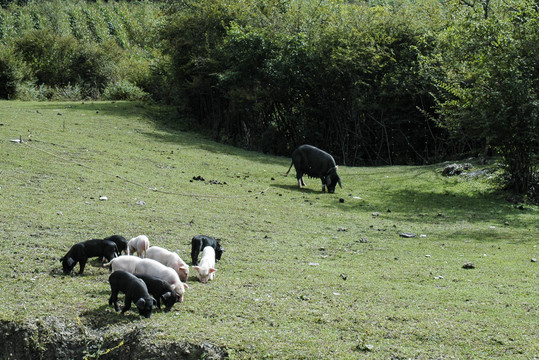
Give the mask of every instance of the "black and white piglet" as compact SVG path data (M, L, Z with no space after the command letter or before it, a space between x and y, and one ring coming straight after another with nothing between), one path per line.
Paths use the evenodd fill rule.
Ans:
M157 301L157 308L160 309L161 307L161 301L162 299L166 311L169 311L176 302L179 302L179 296L174 290L169 283L161 279L154 276L143 274L136 274L135 276L143 280L147 287L149 294L154 297Z
M131 303L135 303L140 315L147 318L151 317L152 311L157 303L155 299L150 296L148 289L144 281L132 274L122 270L119 270L112 273L109 277L109 282L111 289L111 295L109 299L109 305L113 305L116 311L119 311L118 302L118 293L121 292L125 294L124 306L122 309L122 314L131 308Z
M83 273L86 264L89 258L96 257L104 257L109 261L117 256L118 250L116 245L113 241L98 239L94 239L78 243L73 245L64 257L59 260L62 263L63 271L65 275L69 274L78 262L80 265L79 275Z
M215 249L215 259L220 261L222 253L226 250L220 245L219 240L212 237L204 235L197 235L192 238L192 248L191 253L192 265L198 265L198 257L200 253L205 247L209 246Z

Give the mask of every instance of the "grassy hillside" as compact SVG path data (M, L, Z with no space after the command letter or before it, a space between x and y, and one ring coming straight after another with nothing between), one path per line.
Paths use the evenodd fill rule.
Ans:
M167 128L165 119L178 115L171 109L131 103L36 103L0 102L0 274L3 290L0 294L0 322L42 330L25 342L34 354L69 336L81 337L81 351L88 358L119 358L134 341L165 349L159 358L173 358L167 351L173 343L211 344L234 358L332 358L345 359L418 358L531 359L539 354L537 318L538 280L538 227L537 206L514 206L494 191L486 178L445 178L440 175L441 166L418 167L338 168L345 187L334 194L321 193L319 179L306 179L309 187L298 191L294 175L284 176L291 159L244 151L218 144L190 131L194 126L186 121L178 129ZM176 304L170 313L157 312L149 319L140 318L134 311L117 315L108 304L108 272L95 260L90 261L83 276L62 276L59 260L73 243L116 234L127 238L146 233L151 243L176 251L189 263L190 239L198 233L219 237L226 249L213 282L202 286L191 271L184 303ZM398 235L408 231L419 235L409 239ZM464 263L474 263L475 269L463 269ZM21 137L26 141L22 144L9 141ZM206 181L192 180L200 175Z

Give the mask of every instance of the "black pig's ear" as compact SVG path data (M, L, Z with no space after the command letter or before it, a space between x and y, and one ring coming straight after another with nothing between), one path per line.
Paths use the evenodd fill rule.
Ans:
M136 301L135 306L136 304L137 308L142 309L144 308L146 302L145 302L144 298L140 298L140 299Z
M67 259L67 262L68 266L72 266L75 262L71 257Z
M172 296L172 293L171 292L167 292L163 294L162 297L165 301L166 300Z

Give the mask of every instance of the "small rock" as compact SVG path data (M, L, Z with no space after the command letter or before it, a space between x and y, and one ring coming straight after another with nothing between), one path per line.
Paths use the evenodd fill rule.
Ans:
M345 201L345 199L344 198L340 198L339 201L340 203L344 203Z
M536 258L532 258L531 261L532 262L537 262L537 259Z
M319 266L319 263L311 262L309 262L308 265L311 266Z
M509 226L509 222L507 221L505 221L504 224L505 226Z
M379 214L378 212L374 212L373 214L372 212L372 216L376 217L380 215Z
M362 243L369 243L370 241L369 242L368 238L360 238L359 242Z
M143 201L141 200L139 200L135 203L138 205L143 206L147 204Z
M462 166L458 164L453 164L446 166L442 171L442 175L445 176L450 176L459 175L462 171Z
M336 230L341 232L345 232L349 229L346 228L340 227Z
M432 256L428 254L426 255L425 256L425 257L430 258Z
M108 199L109 198L105 196L101 196L100 195L99 200L103 201L107 201Z
M346 275L342 273L341 272L340 276L343 280L347 280L347 275Z
M402 233L399 233L399 236L406 238L412 238L418 236L414 233L406 232Z
M419 235L420 238L424 238L428 237L424 234Z
M462 268L467 269L475 269L475 265L472 263L465 263L462 267Z

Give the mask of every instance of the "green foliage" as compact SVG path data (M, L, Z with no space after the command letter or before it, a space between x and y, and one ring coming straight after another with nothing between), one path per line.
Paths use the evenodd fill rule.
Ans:
M18 83L20 83L24 76L24 65L16 55L14 51L9 47L0 47L0 99L11 99L15 97Z
M89 85L97 89L102 89L112 76L107 65L115 60L98 47L90 45L81 45L73 36L62 36L54 33L49 30L32 30L16 41L15 47L25 63L29 66L38 84L42 84L54 87L61 87L76 84L83 87Z
M433 137L427 122L415 106L429 102L428 90L431 86L424 78L418 77L418 54L432 47L422 36L424 23L410 23L412 15L395 7L358 5L329 1L316 2L306 1L270 2L263 6L247 2L235 3L216 1L187 2L181 7L172 9L164 36L171 59L172 72L181 98L201 122L214 129L217 136L248 147L287 155L294 146L306 142L318 145L335 154L340 162L346 164L423 161L436 155L428 148L415 150ZM265 142L262 138L272 134L278 137ZM278 144L267 148L259 148L264 144ZM436 16L431 16L431 23L436 23Z
M103 98L107 100L130 100L134 101L137 100L139 101L148 99L148 94L141 89L135 85L126 80L122 80L115 83L109 84L105 89L103 93Z
M537 151L539 147L538 129L539 125L538 96L539 80L539 16L536 6L529 2L515 2L508 8L503 7L498 11L504 15L483 17L481 12L469 12L466 8L463 15L453 22L451 26L441 34L438 51L441 55L439 65L444 69L441 73L442 80L438 83L444 98L440 105L440 111L444 124L458 136L463 133L473 140L495 149L503 156L509 174L508 187L521 194L527 193L533 185Z
M109 84L117 84L120 80L130 82L139 87L158 88L149 84L154 77L150 65L160 55L152 38L152 28L159 25L160 6L152 2L137 2L133 3L119 2L99 2L49 0L51 1L32 1L22 7L14 3L0 10L0 44L14 48L23 69L31 69L9 83L20 89L13 94L26 99L46 99L61 98L70 99L78 93L81 98L98 98Z

